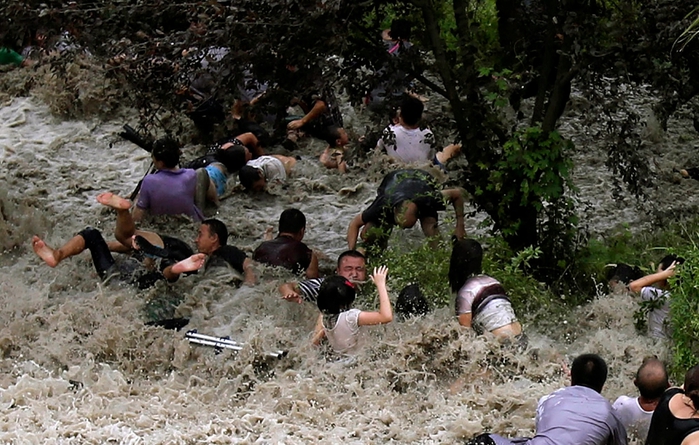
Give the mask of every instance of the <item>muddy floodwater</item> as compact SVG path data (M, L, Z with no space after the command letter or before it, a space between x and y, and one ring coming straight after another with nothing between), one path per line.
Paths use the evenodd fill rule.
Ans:
M317 312L311 304L289 304L278 298L277 285L294 278L279 271L258 269L259 285L236 287L230 277L185 277L175 284L160 283L146 291L99 281L87 252L50 268L34 255L29 241L35 233L56 248L86 226L94 226L111 239L116 215L94 200L99 192L111 191L128 196L150 165L149 153L115 136L124 122L137 122L135 111L107 120L67 120L55 117L39 98L5 97L0 112L0 268L0 443L35 444L192 444L196 443L237 444L427 444L456 443L486 429L507 436L532 436L537 399L568 383L560 364L583 352L596 352L607 360L611 374L602 394L612 401L621 394L635 394L632 377L645 355L667 356L667 346L637 334L633 326L634 298L624 292L601 296L545 329L525 323L530 348L521 354L502 349L490 338L459 328L451 307L439 309L425 317L365 329L364 347L355 362L335 362L309 343ZM299 152L302 158L288 186L272 188L269 194L252 196L233 192L213 215L228 224L232 243L250 253L261 241L266 227L275 227L280 211L291 206L301 209L309 219L305 243L323 252L322 269L329 273L338 254L346 249L345 234L348 221L371 201L383 171L393 167L378 157L343 176L320 167L315 157L324 146L316 141ZM575 99L561 127L582 149L576 157L575 179L588 206L583 215L595 233L606 233L623 223L634 229L649 226L651 210L694 213L697 205L697 181L677 179L671 169L689 164L699 142L688 116L681 112L662 133L648 113L645 147L659 186L639 208L630 196L621 202L612 200L611 178L604 168L604 151L575 120L584 112L583 100ZM230 338L246 344L240 352L189 345L183 333L145 325L146 321L174 316L191 318L187 329ZM156 231L179 237L193 244L197 225L180 218L149 222ZM479 233L480 216L467 222L467 233ZM289 352L282 360L265 357L266 352L281 349ZM202 146L186 146L185 157L192 158L204 150ZM420 240L419 228L397 236ZM359 117L349 108L345 110L350 127ZM458 391L451 387L458 376L465 382ZM641 100L637 106L651 108Z

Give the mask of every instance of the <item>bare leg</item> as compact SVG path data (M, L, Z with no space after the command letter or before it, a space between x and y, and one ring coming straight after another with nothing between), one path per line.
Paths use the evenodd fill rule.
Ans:
M123 245L130 248L131 244L131 239L136 231L135 223L130 212L131 202L110 192L106 192L97 196L97 201L104 205L115 209L117 213L117 218L115 232L115 238Z
M32 247L36 254L50 267L55 267L63 260L78 254L82 252L86 249L85 240L81 235L76 235L60 248L58 249L53 249L44 243L45 242L37 236L32 237Z

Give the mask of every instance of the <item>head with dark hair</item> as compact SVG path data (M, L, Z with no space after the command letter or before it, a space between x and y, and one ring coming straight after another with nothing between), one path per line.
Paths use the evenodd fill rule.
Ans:
M571 385L576 386L582 386L587 387L601 393L603 387L606 381L608 372L606 363L599 355L593 354L582 354L574 359L571 369Z
M156 140L153 144L151 154L155 161L159 161L163 163L165 167L169 169L174 168L179 164L181 154L179 144L173 139L169 137Z
M639 390L641 396L648 401L653 401L658 400L669 387L668 374L665 364L660 360L655 357L646 357L637 371L634 384Z
M411 96L406 96L401 103L400 112L400 117L402 121L405 125L412 126L416 126L421 118L424 110L424 104L418 99Z
M286 233L298 235L302 238L306 227L306 217L300 210L292 208L284 210L280 216L278 229L280 233Z
M631 282L636 280L644 276L643 271L637 266L632 266L622 263L605 266L609 268L606 274L607 280L610 286L616 285L617 283L621 283L627 285Z
M669 254L662 258L662 259L659 264L659 270L666 270L673 262L677 262L677 264L681 264L685 262L684 258L678 256L674 254Z
M458 292L467 280L470 277L481 273L482 269L483 250L480 243L472 239L455 240L453 244L448 277L450 285L453 292Z
M240 170L238 174L239 174L239 179L242 186L247 190L251 190L258 191L264 189L266 182L263 174L261 170L257 168L248 165L244 165Z
M198 235L195 241L199 252L209 255L218 249L218 248L227 244L228 232L226 225L218 219L206 219L200 226Z
M405 317L426 315L429 311L429 303L421 291L418 284L411 284L402 289L395 304L396 313L403 315Z
M404 19L394 19L391 24L391 26L388 35L394 40L409 40L411 36L411 23Z
M360 252L356 250L347 250L338 257L336 273L352 281L366 281L366 257Z
M344 128L333 125L327 128L324 135L324 140L328 143L331 148L343 147L348 144L349 141L347 133Z
M699 365L695 365L695 366L688 370L685 375L684 384L684 391L686 396L690 398L696 410L699 405Z
M245 165L247 161L251 159L251 155L248 149L244 146L235 144L225 149L220 148L216 151L215 156L216 160L224 165L228 171L228 173L233 173L238 171Z
M338 314L344 311L349 310L351 305L355 301L356 291L354 285L347 279L338 275L326 277L318 290L317 304L319 309L325 314Z

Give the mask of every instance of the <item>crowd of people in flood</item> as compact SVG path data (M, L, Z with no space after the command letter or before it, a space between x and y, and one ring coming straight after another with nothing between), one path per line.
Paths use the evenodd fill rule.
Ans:
M440 170L462 150L457 143L440 148L432 131L421 121L425 103L409 91L408 82L398 95L378 88L367 93L368 106L389 99L400 105L374 146L403 166L388 173L377 187L375 200L347 223L346 250L338 257L335 275L321 276L317 251L303 243L307 218L299 209L287 208L279 216L277 234L270 232L250 256L229 242L229 230L220 219L205 217L209 210L217 208L225 198L232 180L251 193L264 193L269 184L293 180L297 159L287 153L305 135L325 140L328 145L318 155L320 164L341 174L352 168L344 153L349 141L334 94L326 86L293 101L305 114L284 119L285 138L279 144L287 154L271 153L262 141L270 141L259 122L245 122L242 115L272 86L262 85L242 96L232 110L244 131L214 143L203 156L184 164L179 143L168 136L148 146L155 170L144 177L137 195L131 200L107 191L98 195L96 201L116 212L114 239L109 240L98 230L88 226L59 247L53 248L37 235L31 241L33 250L50 268L88 249L99 279L132 284L142 290L161 280L171 282L221 267L238 273L242 285L257 285L256 263L285 268L300 278L279 286L279 297L287 302L317 305L318 313L312 343L326 341L339 357L352 356L362 347L360 327L393 322L394 308L404 316L423 316L430 308L417 283L404 288L393 305L387 288L388 266L377 266L369 276L378 293L378 310L366 310L355 307L356 294L367 290L367 246L385 247L393 228L412 228L418 222L427 239L439 238L439 213L451 204L456 216L448 276L444 277L455 296L455 319L460 325L494 337L505 346L521 352L527 349L527 337L503 286L496 278L482 273L483 249L478 241L466 237L464 225L465 192L461 188L444 187L434 175L415 166L429 164ZM505 438L496 434L484 433L468 442L473 445L530 444L626 444L629 437L645 439L648 445L665 444L690 445L699 443L699 367L687 371L682 387L671 387L664 363L653 356L643 361L634 380L639 396L621 396L612 404L601 395L608 371L604 359L593 353L577 356L569 369L571 385L540 399L536 413L536 435L532 438ZM638 277L617 268L612 280L621 282L644 300L657 302L648 319L649 336L668 338L669 280L683 260L669 255L661 261L656 273ZM140 228L149 215L184 215L200 223L194 249L183 240ZM396 55L410 46L409 31L401 20L382 34L389 54ZM28 59L6 48L0 51L0 62L26 66ZM205 88L192 84L196 93Z

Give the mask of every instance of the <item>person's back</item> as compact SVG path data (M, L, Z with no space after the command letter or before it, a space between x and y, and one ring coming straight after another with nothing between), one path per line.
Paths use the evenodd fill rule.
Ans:
M437 150L437 146L435 137L431 130L427 128L407 128L401 125L390 125L383 130L382 136L377 145L379 149L384 150L389 157L393 158L405 163L423 163L432 161Z
M263 242L253 253L253 260L258 262L281 267L288 269L297 274L302 273L309 267L313 253L311 249L303 242L296 240L289 236L284 236L280 235L275 239Z
M304 236L306 227L306 217L300 210L293 208L284 210L280 216L278 228L278 235L275 239L265 241L253 252L253 259L258 262L288 269L295 273L306 272L308 278L318 278L318 260L313 252L302 240Z
M645 444L650 445L694 445L699 443L699 413L697 409L699 405L699 364L686 372L684 380L683 388L670 388L664 393L655 410L652 418Z
M541 399L537 408L536 429L536 435L526 444L533 445L606 445L612 443L626 443L626 434L610 403L595 390L582 386L571 386L559 390ZM618 441L623 437L623 442Z
M201 211L195 204L197 185L197 175L195 170L178 168L180 153L179 147L173 139L163 139L156 141L153 145L152 154L157 171L146 176L143 180L138 199L134 216L137 221L141 218L141 214L144 210L153 215L171 215L184 214L199 222L204 219Z

